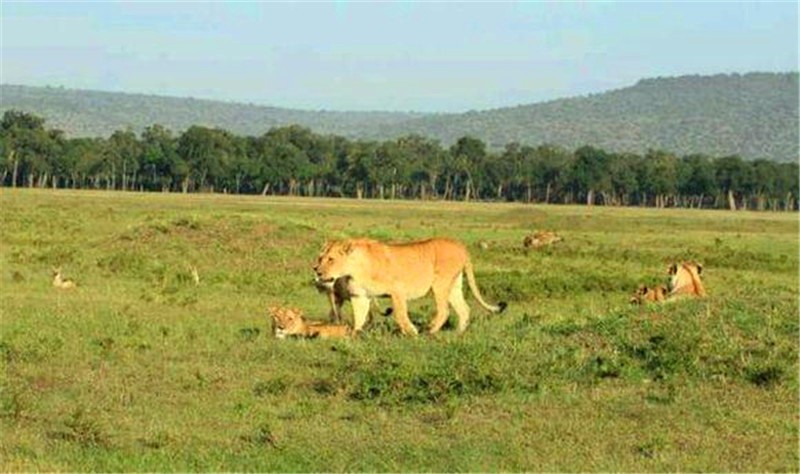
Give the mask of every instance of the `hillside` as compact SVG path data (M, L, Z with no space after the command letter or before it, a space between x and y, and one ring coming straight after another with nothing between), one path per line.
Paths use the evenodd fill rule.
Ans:
M385 112L355 112L309 111L218 101L150 95L67 89L52 87L35 87L0 84L1 101L0 112L10 109L24 110L46 118L48 126L64 130L68 136L109 136L116 130L131 128L137 131L155 123L161 124L174 131L182 131L193 125L220 127L242 135L260 135L273 127L290 124L299 124L309 127L318 132L351 136L353 131L377 124L395 124L415 118L421 114Z
M535 144L554 143L573 149L587 143L607 150L641 152L648 148L663 149L682 154L701 152L717 156L735 154L750 158L767 157L781 161L798 160L798 74L778 74L754 73L743 75L692 76L643 80L631 87L585 97L558 100L545 103L449 116L427 117L407 122L401 126L383 127L386 133L422 133L436 136L447 143L467 134L478 136L493 146L500 146L512 141Z
M779 161L798 160L798 73L751 73L744 74L645 79L630 87L582 97L562 99L536 104L459 114L421 114L386 112L351 112L305 111L203 100L64 89L3 85L1 110L17 108L44 116L50 126L63 129L71 136L109 135L113 130L129 127L138 130L153 123L160 123L178 132L193 124L218 126L240 134L259 134L274 126L297 123L321 133L333 133L352 138L388 139L411 133L433 137L448 145L466 134L480 138L496 149L514 141L534 145L552 143L571 149L587 144L613 151L643 152L650 148L665 149L679 154L702 153L718 156L736 154L746 158L766 157Z

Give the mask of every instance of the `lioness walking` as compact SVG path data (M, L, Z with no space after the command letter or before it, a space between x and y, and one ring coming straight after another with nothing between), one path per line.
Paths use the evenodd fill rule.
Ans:
M338 278L349 276L349 291L354 314L354 331L360 331L367 320L371 296L388 295L391 299L396 321L404 334L417 334L417 330L408 317L407 301L420 298L432 290L436 305L436 313L429 326L429 333L436 333L447 320L450 304L458 315L458 331L463 332L468 326L470 309L464 298L462 287L464 273L474 297L487 310L497 313L505 309L507 303L501 302L496 306L486 303L478 290L468 252L462 243L449 239L435 238L427 240L400 244L387 244L369 239L350 239L328 243L318 257L314 269L318 282L325 285L333 285Z

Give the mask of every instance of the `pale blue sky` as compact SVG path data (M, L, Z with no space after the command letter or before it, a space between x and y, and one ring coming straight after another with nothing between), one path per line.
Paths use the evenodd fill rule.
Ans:
M361 2L279 3L253 2L225 3L170 2L36 3L2 0L2 50L0 83L44 85L238 101L292 108L339 110L410 110L430 112L456 112L518 105L626 87L645 77L761 71L796 71L798 67L798 6L796 2L656 2L392 3Z

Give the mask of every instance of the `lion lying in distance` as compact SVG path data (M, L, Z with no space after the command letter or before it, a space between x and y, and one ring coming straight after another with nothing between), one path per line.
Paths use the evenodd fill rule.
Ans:
M672 301L681 297L690 296L705 297L707 293L700 277L703 268L702 265L695 262L688 261L677 264L673 264L668 267L668 275L670 275L670 280L668 286L660 285L653 287L649 287L641 284L630 300L630 304L641 304L653 302L659 302Z
M538 231L524 237L523 244L524 248L528 249L532 248L536 249L541 247L548 246L563 240L564 239L551 231Z
M658 285L651 287L641 284L630 300L630 304L641 304L666 301L668 290L664 285Z
M321 252L314 267L318 283L325 285L335 285L335 280L346 276L350 277L349 288L354 315L354 331L360 331L365 324L372 296L388 295L392 300L393 314L403 334L417 334L417 330L408 318L407 301L420 298L432 291L436 304L436 313L429 326L429 333L436 333L447 320L449 311L448 303L458 314L458 331L463 332L468 325L470 309L464 298L462 287L464 273L474 297L485 309L496 313L505 310L506 304L490 305L484 301L478 289L467 249L462 243L449 239L435 238L426 240L400 244L387 244L369 239L350 239L328 243Z
M74 289L77 285L75 281L71 279L64 278L60 267L56 268L52 268L52 277L53 275L52 285L57 288L62 289Z
M670 288L669 296L690 296L705 297L707 293L700 278L703 268L701 264L691 261L673 264L668 267L668 275L670 275L669 289Z
M269 313L272 319L272 326L273 334L276 338L283 339L289 336L311 338L343 338L350 337L352 333L351 328L346 325L317 322L308 322L303 318L303 313L299 308L273 306L269 308Z

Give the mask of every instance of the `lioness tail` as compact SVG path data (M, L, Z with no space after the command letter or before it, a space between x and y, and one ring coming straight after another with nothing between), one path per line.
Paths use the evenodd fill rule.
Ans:
M507 302L499 302L498 305L490 305L484 301L477 285L472 266L471 261L468 259L465 264L464 273L466 273L468 285L475 299L486 309L494 313L502 313L507 307Z

